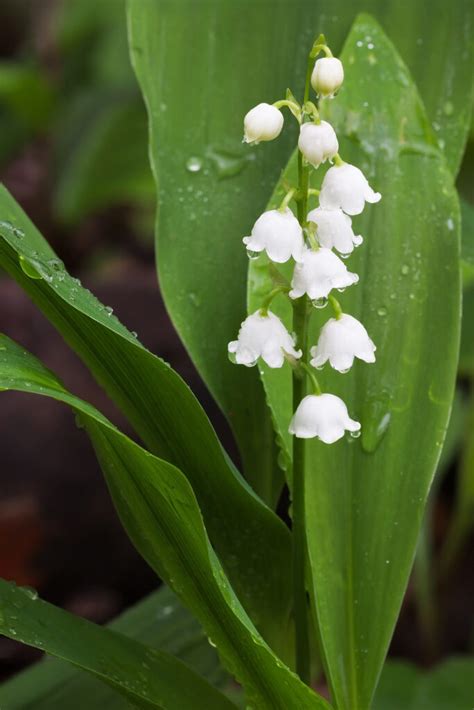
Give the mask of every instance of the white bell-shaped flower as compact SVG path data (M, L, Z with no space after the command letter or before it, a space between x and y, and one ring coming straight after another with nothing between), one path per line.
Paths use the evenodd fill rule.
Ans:
M333 394L325 393L319 395L307 395L300 403L290 424L289 432L299 438L310 438L317 437L323 442L329 444L333 443L344 436L345 430L357 435L361 427L359 422L352 420L349 416L347 408L343 400Z
M244 142L248 143L257 144L261 141L269 141L278 137L281 132L283 126L284 120L282 112L277 108L267 103L260 103L249 111L244 118Z
M327 172L323 181L319 198L320 205L323 209L334 210L339 208L350 215L356 215L362 212L366 202L375 203L381 199L381 194L373 191L361 170L350 164L345 163L331 167Z
M355 318L347 314L343 314L337 319L332 317L322 328L317 345L311 348L311 365L317 368L321 367L329 360L330 365L339 372L347 372L351 367L355 357L369 363L375 362L375 354L376 347L370 338L364 326Z
M333 98L336 91L338 91L343 82L344 76L344 72L342 63L338 58L332 57L325 57L317 60L314 67L311 78L311 84L316 93L322 98Z
M228 352L235 356L235 362L250 367L256 364L257 360L261 357L270 368L280 368L284 362L284 353L298 359L302 354L301 350L296 351L294 340L281 321L276 315L269 311L264 315L260 310L247 317L241 325L237 340L228 343Z
M307 220L317 225L317 232L316 237L321 246L330 249L335 248L341 255L347 255L351 253L355 246L359 246L363 240L363 237L354 235L351 218L339 209L330 210L319 207L309 212L307 216Z
M316 168L322 163L333 158L339 150L339 146L336 134L332 126L324 121L318 124L312 123L303 123L300 128L300 133L298 143L298 147L305 159Z
M301 263L296 263L291 284L292 290L288 293L291 298L295 299L307 294L312 301L327 298L332 288L343 289L358 282L359 278L357 274L349 272L340 258L329 249L322 247L316 251L306 248L303 254Z
M265 250L269 258L275 263L284 263L292 257L297 261L301 259L304 243L302 228L290 208L286 208L282 211L277 209L264 212L257 220L254 225L250 236L242 238L249 252L260 252Z

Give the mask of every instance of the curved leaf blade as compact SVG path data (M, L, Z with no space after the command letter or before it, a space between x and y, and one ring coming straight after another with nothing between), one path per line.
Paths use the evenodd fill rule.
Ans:
M263 710L312 709L329 710L330 706L303 683L273 652L260 635L235 594L209 540L196 498L188 481L179 469L145 450L120 432L90 405L67 392L54 375L35 358L5 336L0 336L0 388L46 395L68 404L77 412L91 439L121 520L131 539L142 556L175 592L182 601L200 621L231 672L245 688L249 700Z
M0 579L0 633L10 638L40 649L72 663L108 683L125 696L143 708L160 708L167 710L203 709L230 710L236 707L224 695L180 661L169 654L148 647L111 630L96 625L39 599L31 591Z
M219 663L216 651L210 645L202 628L186 608L181 605L175 594L164 584L161 588L127 610L107 626L113 630L153 648L172 654L216 687L227 693L230 678ZM64 710L82 710L85 706L90 710L129 710L130 706L128 700L111 687L61 659L47 657L0 685L0 706L6 710Z
M150 450L180 468L189 480L198 499L212 541L240 598L270 643L284 649L290 606L290 580L285 571L291 564L291 536L286 526L250 489L225 454L207 417L189 388L169 365L145 349L131 333L88 291L67 273L55 254L6 189L2 186L0 193L0 263L24 289L83 360L96 378L127 417Z
M343 309L362 321L378 347L376 365L357 363L347 376L326 369L318 377L324 390L343 397L353 417L362 421L362 440L350 444L343 440L330 447L313 440L308 443L306 482L307 535L312 575L312 591L329 679L337 707L368 709L390 640L408 578L425 503L447 427L455 381L460 325L459 207L452 179L433 137L420 100L407 69L381 28L369 16L361 16L353 27L342 54L347 76L337 99L322 110L338 131L343 159L359 166L384 198L353 221L356 231L366 239L349 262L349 269L360 274L361 282L340 297ZM287 429L292 414L290 372L261 370L280 436L290 451ZM268 285L268 267L261 258L249 266L250 310L257 308ZM315 344L320 327L330 315L319 311L312 314L311 342ZM271 307L290 325L290 308L282 298ZM290 182L295 161L289 167Z

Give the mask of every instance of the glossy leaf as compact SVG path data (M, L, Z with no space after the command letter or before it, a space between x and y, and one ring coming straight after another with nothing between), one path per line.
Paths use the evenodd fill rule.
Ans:
M50 396L73 407L90 437L123 525L140 553L149 564L172 588L181 600L201 622L212 643L216 645L226 666L244 687L250 706L254 701L261 710L279 710L300 709L329 710L329 705L299 680L271 650L259 634L237 598L208 539L196 498L188 481L179 469L148 452L121 433L90 405L68 393L50 371L43 367L39 361L3 335L0 340L0 389L11 389Z
M459 208L449 169L435 143L411 76L379 25L367 15L359 17L341 54L346 70L345 83L336 100L321 109L338 131L342 158L359 166L383 197L379 204L367 207L363 215L354 219L355 233L364 235L364 243L347 263L350 270L360 274L360 282L339 297L344 310L362 321L377 346L377 364L356 363L349 374L334 373L327 366L318 377L323 389L343 397L352 416L362 422L362 439L328 446L312 439L308 444L306 479L307 531L313 595L329 680L338 709L369 707L397 617L410 570L424 507L444 438L452 399L458 352L460 307L459 242ZM291 374L288 368L272 371L262 368L263 378L280 437L286 442L286 458L291 450L287 428L291 417ZM268 267L261 257L250 265L250 310L257 308L269 283ZM331 316L326 310L313 312L310 333L310 342L315 344L320 326ZM291 328L291 308L281 296L271 306ZM294 160L286 175L291 185L294 174ZM270 204L276 204L283 192L281 187Z
M453 172L457 172L469 127L473 85L472 1L459 0L447 12L444 0L418 0L402 3L392 0L333 0L329 12L325 3L302 0L247 3L243 0L210 0L201 4L129 0L129 20L132 60L148 107L151 143L150 157L158 186L159 205L157 231L158 267L161 287L171 317L205 382L227 415L239 443L248 478L256 490L268 501L274 501L280 484L271 447L270 425L254 370L232 367L226 360L227 343L235 337L245 309L246 258L241 241L263 209L295 142L295 130L286 128L278 140L255 149L241 145L243 115L255 104L284 97L287 86L300 95L304 78L306 55L315 36L322 30L337 53L358 10L372 11L384 26L412 70L428 109L428 114ZM204 336L212 323L212 338Z
M215 686L228 692L230 679L219 663L216 651L210 644L202 628L190 613L181 605L173 592L165 585L126 611L107 626L113 630L153 648L172 654ZM128 700L111 687L92 676L59 659L47 658L21 672L0 686L0 706L6 710L25 710L30 707L39 710L82 710L86 707L90 710L129 710L130 706Z
M189 480L198 499L212 542L240 598L268 639L284 648L290 601L289 577L287 571L291 563L290 534L284 523L259 500L239 475L224 452L204 412L188 387L168 365L145 349L129 331L75 279L71 278L48 245L6 189L0 190L0 263L19 283L81 357L99 382L123 411L150 450L180 468Z
M198 709L230 710L235 707L225 696L171 655L148 647L114 632L75 616L38 598L36 593L0 579L0 598L2 613L0 620L0 633L13 639L40 649L74 664L108 683L140 707L147 708L160 708L173 710Z

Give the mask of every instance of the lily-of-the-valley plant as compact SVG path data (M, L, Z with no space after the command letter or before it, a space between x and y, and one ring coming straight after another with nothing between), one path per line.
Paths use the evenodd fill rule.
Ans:
M282 368L286 361L292 369L294 415L287 427L293 436L292 497L293 540L293 594L296 641L296 669L305 683L310 681L310 647L305 579L305 559L306 555L304 481L305 439L316 437L326 444L334 444L348 432L351 437L359 437L361 428L360 422L351 417L343 400L334 394L322 391L315 372L327 363L341 373L349 372L355 357L369 363L375 362L375 346L362 323L349 314L345 314L334 294L358 283L358 275L349 271L342 259L347 258L364 240L353 232L351 216L360 214L367 203L377 203L382 196L373 190L359 168L345 162L339 154L338 138L331 124L321 119L318 107L309 97L310 84L320 100L334 98L343 83L344 73L341 61L333 55L321 34L314 43L309 56L303 101L299 103L288 88L285 99L278 100L273 104L261 103L250 110L244 118L244 142L256 144L278 138L284 125L281 109L286 107L299 124L298 153L298 185L291 185L278 208L264 212L255 222L251 234L243 239L250 258L258 258L263 251L271 262L281 264L293 259L295 263L290 287L277 278L257 311L248 316L241 325L237 340L230 342L228 348L231 359L238 364L253 366L261 359L271 368ZM311 312L309 304L316 308L324 308L329 302L335 315L322 327L317 343L308 343L308 329ZM269 306L277 294L285 294L293 304L293 335ZM334 164L327 171L319 187L311 186L312 173L328 161ZM308 213L309 197L319 196L319 206ZM321 51L326 55L312 64Z

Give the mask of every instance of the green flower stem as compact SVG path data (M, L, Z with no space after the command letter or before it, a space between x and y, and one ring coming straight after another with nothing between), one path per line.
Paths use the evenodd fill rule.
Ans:
M305 507L305 483L304 479L306 448L306 440L293 436L293 476L292 499L293 543L293 592L296 647L296 670L302 681L310 684L310 654L308 605L305 580L306 554ZM297 336L298 346L303 349L302 362L307 356L307 341L308 321L306 295L295 303L293 321L293 326ZM293 370L293 410L295 411L300 403L307 393L307 379L306 374Z
M306 449L306 440L293 436L293 473L292 496L293 546L293 598L295 629L296 670L302 681L309 684L311 679L310 674L310 647L308 603L306 589L306 562L307 552L305 522L305 482L304 478ZM306 295L295 301L293 312L293 329L296 335L297 347L302 349L301 363L307 365L308 355L308 338L309 316L308 299ZM306 221L309 183L309 167L303 164L302 154L298 152L298 191L297 214L300 225L304 228ZM293 374L293 412L307 393L307 373L294 369ZM308 58L303 104L308 102L313 61Z
M343 314L342 309L338 300L331 294L330 294L328 298L334 313L336 319L339 320Z
M318 110L315 105L312 101L306 101L303 107L303 110L306 115L312 118L315 124L320 124L321 122L320 115Z
M260 310L260 314L263 316L267 316L269 307L272 301L278 294L289 291L289 287L285 285L281 284L276 287L267 295L262 304Z
M279 109L283 107L288 107L300 124L301 122L301 108L297 102L287 99L284 99L277 101L272 104L275 108Z
M297 188L291 188L286 194L278 208L279 211L285 211L288 206L293 198L294 198L297 192Z
M324 34L320 34L313 44L311 51L309 56L311 60L314 60L321 51L325 53L326 57L332 57L333 55L329 47L327 46L326 41Z
M305 372L308 376L312 384L313 388L313 394L317 395L321 395L321 389L313 368L305 362L301 362L300 365Z

